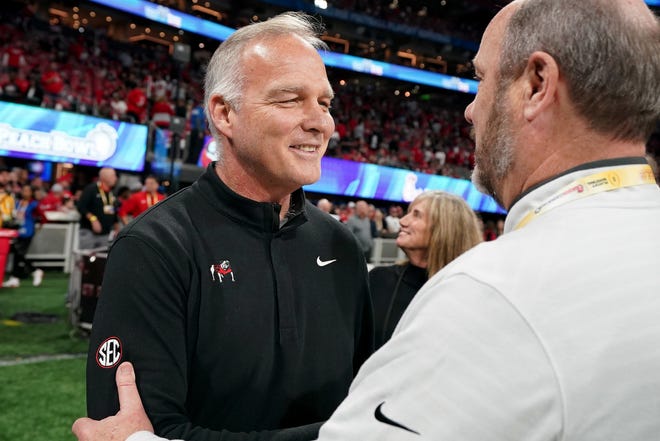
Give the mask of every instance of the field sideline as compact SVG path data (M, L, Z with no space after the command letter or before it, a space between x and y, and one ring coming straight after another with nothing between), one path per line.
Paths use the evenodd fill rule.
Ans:
M75 439L70 430L71 425L75 419L85 414L85 368L88 340L73 330L68 323L68 311L65 304L69 278L67 274L57 271L47 271L40 287L33 287L30 279L23 280L20 288L0 288L0 385L0 401L3 410L0 414L0 440L23 441L70 441ZM30 320L42 319L43 323L26 323Z

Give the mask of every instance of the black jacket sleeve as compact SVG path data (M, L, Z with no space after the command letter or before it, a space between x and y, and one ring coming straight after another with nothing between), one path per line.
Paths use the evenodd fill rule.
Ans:
M366 360L371 356L375 349L375 337L374 316L372 296L371 297L366 261L362 252L358 254L361 264L357 266L362 269L360 272L363 285L361 292L363 301L361 307L363 313L356 316L362 321L356 324L355 328L356 332L356 342L354 358L354 375L356 375L359 369ZM360 246L356 246L356 249Z
M387 318L394 287L395 287L397 280L396 266L382 266L372 269L369 273L369 282L374 314L375 340L375 350L379 349L386 341L389 337L385 329L386 324L385 322Z
M184 255L176 266L162 258L156 250L139 238L123 235L115 243L110 251L104 275L103 288L94 318L87 368L87 399L88 415L96 420L115 414L118 410L118 400L114 378L116 367L123 361L131 361L135 366L138 386L146 410L158 435L192 441L280 440L285 441L316 439L320 423L280 430L243 433L211 430L193 425L185 412L188 386L188 359L190 350L187 340L186 317L187 303L186 272L190 272ZM115 342L108 351L108 341Z

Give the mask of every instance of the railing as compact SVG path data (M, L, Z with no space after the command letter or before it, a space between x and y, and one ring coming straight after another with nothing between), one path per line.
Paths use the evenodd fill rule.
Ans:
M386 265L393 264L402 260L406 259L406 254L396 245L396 239L390 238L376 238L375 237L371 255L371 264L375 266Z
M70 219L53 222L45 223L36 231L26 255L26 259L30 260L35 267L62 267L65 273L70 273L74 264L73 251L78 248L78 241L79 221Z

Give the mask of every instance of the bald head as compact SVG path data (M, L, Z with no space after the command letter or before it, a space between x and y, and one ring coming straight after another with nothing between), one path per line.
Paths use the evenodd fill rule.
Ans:
M534 184L578 165L603 159L643 155L645 143L653 131L660 116L660 34L657 20L641 0L516 0L501 10L487 27L474 63L477 76L481 79L479 91L466 110L466 119L473 124L476 149L472 180L482 191L492 195L506 208L522 192Z
M116 171L112 168L106 167L99 170L99 179L101 183L107 187L112 188L116 184L117 178Z
M558 64L562 78L566 83L569 96L579 115L583 117L591 129L615 139L634 142L645 142L653 131L660 114L660 26L657 19L642 0L517 0L505 7L490 25L495 25L505 20L506 29L501 48L500 68L503 81L511 81L521 75L531 54L540 51L550 54Z
M328 213L330 213L332 209L332 204L328 199L324 198L321 198L317 203L317 207L322 211Z

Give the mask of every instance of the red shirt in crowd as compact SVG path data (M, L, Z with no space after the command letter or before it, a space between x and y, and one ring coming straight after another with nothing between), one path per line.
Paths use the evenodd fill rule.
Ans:
M174 110L171 104L163 99L157 101L153 104L151 109L152 117L152 122L156 125L161 128L169 128L172 116L174 116Z
M72 197L71 193L67 190L62 192L55 192L51 191L39 201L36 212L40 219L41 223L46 223L47 221L45 213L49 211L60 211L64 204L64 198L70 198Z
M54 70L48 70L42 74L41 79L42 88L48 93L53 95L57 95L63 90L64 84L62 78L58 72Z
M159 192L151 193L145 191L141 191L133 194L125 201L122 203L118 213L123 222L128 215L134 218L161 200L165 199L165 195Z
M5 52L3 56L3 65L10 68L17 70L25 66L26 64L25 54L22 48L18 47L9 47Z
M148 101L145 92L140 88L138 87L133 89L128 93L126 98L127 108L127 112L136 116L139 123L144 122L146 118L147 108Z

